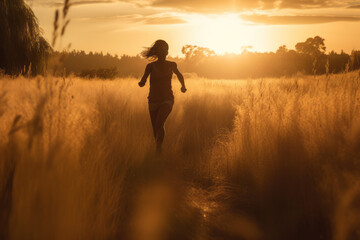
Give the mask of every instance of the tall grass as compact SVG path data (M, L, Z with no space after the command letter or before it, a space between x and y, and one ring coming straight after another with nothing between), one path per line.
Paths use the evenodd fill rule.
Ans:
M136 79L119 79L112 81L90 81L74 78L1 79L0 140L0 209L0 230L2 239L334 239L338 240L357 239L359 235L358 202L360 128L359 73L316 77L228 81L222 80L188 79L188 93L181 95L178 84L174 84L175 106L167 122L163 156L156 156L146 101L147 91L137 87Z

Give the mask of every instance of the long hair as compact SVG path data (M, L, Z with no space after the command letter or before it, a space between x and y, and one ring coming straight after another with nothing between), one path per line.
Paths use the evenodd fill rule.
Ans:
M141 56L151 61L153 61L157 60L160 55L167 55L168 49L169 49L169 45L163 40L158 40L151 46L153 47L146 48L143 52L142 50Z

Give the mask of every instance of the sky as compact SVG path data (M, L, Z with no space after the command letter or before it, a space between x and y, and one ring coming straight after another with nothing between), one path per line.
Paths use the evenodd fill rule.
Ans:
M360 50L360 1L347 0L203 0L70 0L71 6L69 13L70 23L58 49L71 44L71 49L100 52L121 55L137 55L146 47L150 46L158 39L165 39L170 45L169 54L174 57L182 57L181 48L187 44L210 48L218 54L235 53L241 53L245 48L251 51L263 52L276 51L279 46L286 45L289 49L293 49L296 43L304 41L309 37L320 36L324 38L328 51L334 50L338 52L342 50L349 53L354 49ZM26 0L33 10L38 19L45 38L51 42L52 37L54 13L56 9L61 9L63 0Z

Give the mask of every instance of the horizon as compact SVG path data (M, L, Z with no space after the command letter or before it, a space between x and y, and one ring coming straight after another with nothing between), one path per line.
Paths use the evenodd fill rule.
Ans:
M70 1L72 4L69 14L71 21L63 40L63 44L72 43L71 50L101 52L120 56L124 55L135 56L158 39L165 39L170 44L169 55L173 57L183 57L181 50L184 45L195 45L212 49L217 55L234 54L240 54L246 48L251 47L250 52L275 52L281 45L286 45L288 49L294 49L295 44L317 35L324 37L328 52L348 52L360 49L360 34L354 31L360 28L360 1L346 1L340 4L336 1L306 1L307 5L287 0L282 2L269 0L267 5L261 6L249 1L238 1L227 4L222 1L213 1L209 3L202 1L191 2L183 0L171 1L77 1ZM43 29L45 38L50 42L52 34L54 12L61 6L62 2L54 0L27 0L39 21L39 25Z

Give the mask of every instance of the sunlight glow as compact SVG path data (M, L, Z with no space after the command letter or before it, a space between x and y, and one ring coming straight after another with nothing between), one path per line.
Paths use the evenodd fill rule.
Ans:
M224 14L220 15L212 15L208 16L200 15L193 16L193 17L190 21L191 25L191 33L193 40L192 44L207 47L213 50L218 54L235 53L241 53L244 47L249 45L256 46L261 45L261 42L252 36L251 31L245 22L238 17L238 14Z
M72 43L72 49L101 52L122 55L122 54L135 55L140 53L144 47L151 45L156 39L165 39L170 45L169 55L183 57L181 50L184 45L196 45L209 48L219 54L233 53L238 54L242 52L244 47L253 46L249 50L255 52L263 52L276 51L280 45L285 45L290 49L294 49L297 43L318 35L325 38L327 49L330 50L350 52L354 49L359 49L360 37L354 29L359 29L360 21L348 22L332 22L320 24L266 24L246 21L240 16L253 14L262 15L299 15L303 16L307 15L324 16L337 15L335 11L340 12L336 9L316 9L291 10L287 9L262 11L256 10L243 11L240 13L216 14L173 11L161 8L146 8L123 1L111 1L107 3L83 4L72 7L69 14L71 21L64 38L63 42ZM45 37L49 42L52 38L54 11L55 7L41 3L34 0L33 10L38 18ZM358 9L348 9L343 15L356 16ZM176 20L180 22L175 24ZM168 23L163 19L167 19Z

